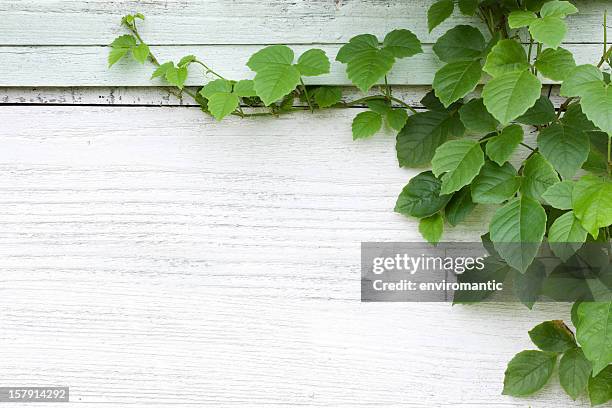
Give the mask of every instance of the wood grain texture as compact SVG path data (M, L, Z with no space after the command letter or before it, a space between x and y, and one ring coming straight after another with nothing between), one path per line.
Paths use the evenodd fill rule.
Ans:
M543 304L530 311L514 303L455 308L445 304L363 304L359 302L360 241L408 241L420 239L415 222L392 212L397 193L417 171L397 168L393 133L358 142L351 141L350 122L359 109L244 120L231 118L220 124L205 116L187 99L181 100L148 79L152 68L124 62L107 71L105 45L122 32L117 21L126 12L142 11L148 17L141 30L163 61L195 53L232 79L253 76L243 63L264 44L288 43L299 52L312 47L324 48L332 59L340 45L354 35L369 31L381 37L394 28L410 28L428 45L455 24L474 21L458 15L429 34L424 23L431 0L162 0L134 1L0 0L0 87L0 120L0 385L69 385L74 406L99 408L169 406L243 407L247 406L362 407L587 407L586 398L572 403L555 381L529 399L515 399L500 395L505 364L517 351L532 347L526 332L542 320L569 319L569 304ZM601 50L601 14L607 2L579 1L580 15L571 17L566 47L575 53L579 63L595 62ZM416 108L439 63L426 44L424 54L398 63L391 77L396 94ZM475 240L487 227L490 211L481 207L462 227L447 231L446 240ZM342 65L334 64L332 74L311 80L313 84L348 84ZM208 79L193 69L188 84L199 85Z
M0 89L0 104L23 105L96 105L129 106L199 106L192 98L185 94L183 98L178 97L175 89L162 87L37 87L33 88L19 87L5 87ZM431 86L394 86L392 89L393 95L416 109L424 108L420 101L431 90ZM542 88L542 93L549 96L554 105L558 107L565 99L559 95L559 85L549 85ZM364 96L359 90L353 87L343 87L343 100L347 102L353 101ZM481 86L473 93L468 95L467 99L480 96ZM294 106L306 106L305 103L296 98ZM374 88L368 94L374 95L378 93L378 89ZM190 91L197 92L197 87L190 87Z
M427 10L434 0L270 0L263 1L239 0L154 0L143 2L128 0L113 1L39 0L0 0L0 13L3 19L1 28L0 45L106 45L116 36L124 32L119 26L122 15L139 11L146 15L147 21L141 24L143 33L150 43L156 45L265 44L282 43L286 44L345 43L354 35L370 32L382 38L389 31L398 28L409 28L425 43L432 43L448 29L458 24L474 24L478 19L462 16L457 9L453 17L429 34L426 23ZM603 0L577 0L581 15L569 17L568 43L602 42L602 14L607 2Z
M554 382L529 400L500 396L504 365L519 350L530 347L526 331L542 320L569 318L569 305L544 303L531 312L514 303L455 308L447 304L363 304L359 302L359 245L361 241L415 240L416 223L391 212L397 193L415 172L397 168L391 133L360 142L351 141L350 122L356 110L297 114L287 118L247 120L231 119L220 124L201 114L196 108L5 106L0 107L0 311L0 376L4 385L42 384L70 385L74 406L108 407L195 406L473 407L477 406L532 407L587 406L585 399L572 403ZM471 216L464 228L449 230L446 239L473 240L486 228L488 212L484 209Z
M4 68L3 74L0 78L0 86L17 86L21 87L44 86L56 87L63 86L161 86L165 83L160 78L150 80L154 67L149 64L142 65L136 62L124 59L108 70L107 63L108 48L87 46L27 47L9 47L0 47L0 62ZM252 78L255 74L245 65L251 55L262 47L255 45L237 47L232 45L218 46L166 46L152 47L152 50L161 61L178 60L183 56L193 54L200 56L212 67L227 78L236 79ZM423 46L424 53L397 61L389 75L389 83L396 85L424 85L432 83L435 72L441 65L430 46ZM330 73L319 77L304 77L306 84L325 84L350 85L344 65L333 61ZM601 53L601 45L595 44L566 45L573 54L578 64L597 62ZM210 75L205 76L202 70L193 65L186 83L190 85L200 85L213 79ZM293 46L297 56L311 47L318 47L326 51L331 60L335 58L339 45L299 45ZM551 83L551 80L544 79L543 83Z
M157 106L200 106L189 95L185 94L180 99L177 88L155 87L38 87L34 88L16 87L5 87L0 89L0 104L38 104L71 105L97 105L130 106L134 105ZM394 95L412 106L421 107L420 101L426 93L431 90L431 86L394 86L393 91ZM344 101L353 101L365 95L355 87L342 87ZM296 98L293 106L307 106L297 98ZM367 95L379 94L379 88L373 88ZM192 86L189 90L195 92L199 89Z

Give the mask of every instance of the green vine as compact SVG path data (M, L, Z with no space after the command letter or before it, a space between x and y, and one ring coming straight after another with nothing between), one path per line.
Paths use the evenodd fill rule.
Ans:
M128 55L140 63L151 62L155 67L151 78L162 78L179 93L188 95L218 121L230 115L242 118L366 106L352 121L353 139L370 138L382 129L384 123L397 132L396 153L400 167L432 167L412 178L398 197L395 212L419 219L419 231L428 242L439 243L445 229L459 224L479 205L497 206L483 241L489 252L485 277L466 274L459 279L474 281L491 278L512 280L517 298L529 308L544 295L548 276L535 256L546 241L559 266L584 259L584 243L609 243L612 223L612 88L609 75L601 69L611 64L612 48L608 45L606 12L603 16L603 48L601 56L593 56L594 64L577 65L571 52L561 47L567 30L566 17L579 11L571 2L554 0L439 0L430 7L427 18L430 32L451 16L456 6L462 14L476 18L488 29L485 36L477 26L457 25L439 37L432 50L443 64L434 76L433 89L420 102L426 108L418 111L394 94L387 77L397 61L423 52L418 38L408 29L395 29L382 39L370 34L357 35L340 48L334 60L345 65L348 78L362 93L374 93L351 101L344 101L341 86L308 86L303 78L330 73L330 60L323 50L311 49L296 57L292 49L281 44L263 48L251 56L246 65L254 72L254 79L228 79L191 54L178 61L159 62L141 36L136 25L145 18L142 14L126 15L121 22L131 33L116 38L110 46L109 67ZM543 322L528 333L539 350L522 351L511 360L505 374L503 394L525 396L540 390L548 381L560 355L559 378L562 386L573 400L587 391L593 406L612 400L612 301L609 296L611 255L609 245L606 254L608 274L592 278L607 289L607 297L595 297L592 286L575 291L572 321L576 334L561 321ZM560 92L566 99L557 110L548 96L542 94L542 77L561 83ZM185 87L190 69L200 69L215 78L194 91ZM470 303L484 300L490 293L466 294L456 293L455 303ZM538 133L534 144L524 139L526 126ZM470 97L481 83L485 82L479 97ZM304 103L304 107L294 107L296 97Z

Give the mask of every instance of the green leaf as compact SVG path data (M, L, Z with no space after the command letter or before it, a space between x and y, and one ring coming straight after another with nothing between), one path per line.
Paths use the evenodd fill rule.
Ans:
M167 62L162 64L152 73L151 79L153 79L159 77L165 77L167 71L175 66L173 62Z
M525 71L530 67L527 59L527 55L522 45L514 40L506 39L498 42L492 49L488 55L483 70L491 75L491 76L496 77L506 73L519 72Z
M564 181L551 185L542 195L542 197L547 203L555 208L563 210L568 210L572 209L572 193L575 183L574 181L568 181Z
M575 216L573 211L569 211L555 220L551 226L548 235L548 239L550 247L554 254L564 261L567 261L582 245L586 241L587 235L587 231L581 226L580 222Z
M592 369L591 363L586 358L580 348L574 348L564 353L560 361L559 372L559 377L561 385L568 395L574 400L585 391Z
M478 8L479 2L479 0L459 0L458 3L459 8L462 14L470 16L474 16Z
M549 16L537 19L532 22L529 27L529 31L535 40L544 44L545 45L555 49L562 43L567 31L567 26L563 19L555 16Z
M389 101L381 99L374 99L366 102L366 104L370 110L382 115L386 115L387 112L391 110L391 105Z
M455 192L445 208L444 213L446 220L450 225L455 226L461 222L472 212L476 205L472 200L470 186L466 186L457 192Z
M572 193L572 204L576 217L580 220L582 225L593 237L597 237L599 228L609 226L612 222L612 183L605 181L594 176L583 176L576 184Z
M576 128L586 132L596 129L595 125L587 118L582 111L580 103L574 103L569 106L564 114L561 119L561 123L567 126ZM607 137L605 137L606 150L607 148Z
M239 80L233 87L233 92L240 97L252 97L256 96L256 92L254 86L254 80Z
M578 9L574 5L567 1L549 1L544 4L541 9L540 13L542 17L546 17L550 16L562 18L566 17L568 15L577 13Z
M526 70L522 72L510 72L494 78L484 86L482 94L484 103L490 113L499 121L503 124L507 124L526 112L540 97L541 83L533 74Z
M420 103L426 108L433 111L444 112L448 112L448 109L444 107L440 101L435 95L433 88L421 99Z
M409 116L404 128L398 133L397 137L396 148L398 160L401 167L417 167L429 164L434 155L436 148L446 141L451 136L460 136L464 131L463 125L457 116L449 116L446 112L432 111L422 112Z
M379 131L382 125L382 116L376 112L370 111L365 111L357 114L352 123L352 132L354 140L364 138L370 137Z
M586 357L593 364L593 375L597 375L609 365L612 363L612 302L582 302L578 308L578 314L580 318L576 333L577 339L581 346Z
M534 105L528 109L526 113L520 116L515 120L518 122L527 125L545 125L557 119L555 109L551 101L547 96L541 95Z
M232 85L230 81L223 79L218 79L209 82L205 85L204 85L200 91L200 94L204 97L208 99L213 95L217 93L232 93Z
M603 404L611 400L612 400L612 364L600 372L597 376L589 378L588 387L589 396L592 406Z
M444 174L441 179L442 183L441 191L444 195L459 190L464 186L470 183L478 174L481 168L484 164L484 155L480 145L477 141L466 139L449 141L438 147L432 160L432 171L437 177Z
M298 69L303 76L317 76L330 72L330 62L324 51L319 49L310 49L303 53L299 58L297 64Z
M146 61L150 53L149 47L146 44L142 43L132 48L132 55L134 59L142 64Z
M271 45L260 50L251 56L246 65L252 70L256 72L266 69L273 65L292 65L294 58L294 53L289 47L282 45Z
M443 233L444 225L444 219L440 213L437 213L429 217L421 219L419 223L419 231L423 237L430 243L437 244L440 240Z
M396 109L391 109L387 112L385 117L389 126L395 130L400 131L404 126L408 118L408 115L404 109L398 108L394 108Z
M385 37L383 43L383 49L391 53L396 58L402 58L409 57L422 52L421 44L417 37L409 30L405 29L397 29L388 33Z
M136 46L136 40L134 36L130 35L123 35L116 38L110 45L111 48L109 52L108 59L109 68L117 62L127 54L132 48Z
M420 218L429 217L438 212L447 204L451 197L450 195L440 195L441 181L435 177L431 171L427 171L419 174L411 179L408 184L404 187L398 198L394 211L404 215Z
M479 59L472 61L458 61L450 63L444 66L436 72L433 82L433 87L437 96L445 107L456 101L475 89L479 82L482 74L482 69Z
M347 65L347 75L353 84L358 87L361 91L366 92L389 72L393 65L394 61L394 57L389 51L376 49L362 50L357 57L350 60Z
M541 294L544 282L546 279L546 274L544 265L540 261L536 259L528 266L527 270L523 273L513 269L512 271L513 291L516 298L524 305L531 310L535 303L539 298Z
M182 57L177 66L180 67L186 66L188 65L197 59L194 55L189 55Z
M481 98L471 100L467 103L460 107L459 112L461 120L467 129L479 133L488 133L496 130L499 124L499 123L486 109Z
M486 144L486 152L488 157L500 166L507 162L523 139L523 129L518 125L510 125L503 129L500 134L489 139Z
M187 78L188 72L186 67L182 67L178 68L171 66L166 69L165 74L166 79L170 84L182 89Z
M608 85L604 86L602 81L602 86L590 90L582 95L581 104L584 114L598 127L612 137L612 86Z
M352 37L349 42L341 47L336 57L336 60L342 63L347 63L353 59L358 57L362 51L378 50L379 44L377 37L371 34L362 34Z
M554 320L550 321L546 321L536 326L528 332L532 341L540 350L558 353L562 353L576 347L577 346L572 331L560 320Z
M132 26L134 22L134 16L132 15L127 15L122 18L122 24L123 24L129 27L130 26Z
M578 327L580 319L578 315L578 309L582 301L577 301L573 303L571 310L571 320L574 327Z
M508 17L508 21L510 28L515 29L529 26L532 23L538 18L535 13L527 11L517 10L519 11L512 11Z
M215 119L219 121L228 115L235 111L239 104L239 98L236 94L230 93L226 93L222 92L220 93L215 93L208 97L208 109Z
M293 65L274 64L257 72L254 81L254 87L257 94L265 104L267 106L287 95L294 90L300 81L300 71Z
M430 6L427 13L428 21L428 28L430 32L436 27L448 18L452 13L454 9L454 5L452 0L439 0Z
M560 181L558 176L551 164L541 155L537 153L533 155L525 162L523 170L523 180L521 190L523 194L536 200L540 200L543 193L551 186L559 182Z
M556 362L556 356L554 353L532 350L526 350L517 354L509 363L505 373L503 395L522 396L531 394L539 390L547 383L551 376Z
M378 39L374 36L370 34L364 34L353 37L348 43L341 47L336 57L336 60L347 64L347 75L354 85L364 92L380 80L389 72L395 61L394 55L391 51L396 52L400 52L395 45L389 49L379 49ZM389 41L397 39L395 33Z
M564 179L572 178L587 159L590 148L590 142L588 136L583 132L575 128L564 126L560 124L554 124L541 130L537 139L538 147L543 156L548 160Z
M546 228L546 213L542 206L536 201L526 196L522 196L513 199L495 212L490 224L490 236L495 248L503 259L507 261L509 265L524 273L532 262L538 250Z
M560 94L567 97L578 96L583 96L604 86L603 81L603 74L599 69L592 65L587 64L585 65L579 65L571 71L563 83L560 90Z
M122 35L114 39L112 43L109 45L113 48L121 48L128 49L128 50L135 46L136 46L137 42L136 38L132 35L128 34L124 35Z
M433 50L440 60L445 62L466 61L474 60L483 54L485 47L485 40L480 31L474 27L466 25L458 25L448 31L437 40L433 47Z
M111 67L128 53L129 49L121 48L111 48L109 52L108 59L108 65L109 69Z
M501 166L489 161L482 167L479 175L474 180L471 187L472 195L472 199L475 203L490 204L498 204L512 197L517 191L520 185L520 179L517 175L516 169L508 162Z
M257 74L254 79L254 87L257 94L262 100L265 105L269 105L285 96L295 89L300 80L300 71L293 65L294 53L290 48L282 45L272 45L264 48L252 55L246 65Z
M560 81L564 81L572 70L577 66L571 52L563 48L559 47L557 50L550 48L544 50L538 57L535 63L535 67L545 76L553 80Z
M607 147L610 136L603 132L599 131L593 131L587 133L589 136L591 146L589 156L586 162L584 163L583 168L593 174L607 177L609 169L608 167L607 152Z
M329 107L334 105L340 101L342 97L342 90L340 87L332 86L322 86L315 89L314 94L314 99L316 103L320 108L324 108Z

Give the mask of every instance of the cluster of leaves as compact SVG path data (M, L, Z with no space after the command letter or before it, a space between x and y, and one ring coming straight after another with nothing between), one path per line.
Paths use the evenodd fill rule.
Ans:
M529 337L540 350L524 350L515 355L509 363L505 372L503 394L515 396L527 396L539 390L550 380L559 359L558 375L561 386L574 401L587 390L592 405L602 404L612 399L612 366L600 358L611 351L611 339L606 337L606 326L601 326L599 321L610 315L612 306L605 303L586 302L576 304L572 311L572 321L577 330L575 336L571 329L560 320L546 321L529 330Z
M518 298L530 308L541 293L533 289L547 276L535 258L544 241L561 261L570 261L586 242L609 242L612 222L611 142L612 134L612 89L609 75L600 70L602 65L610 62L611 49L605 51L598 65L577 65L571 52L560 46L568 29L564 18L578 11L568 0L438 0L428 10L428 24L430 32L452 15L456 2L461 13L481 18L489 33L470 25L457 25L441 35L432 49L442 64L433 81L433 90L420 101L425 110L418 111L393 95L387 77L397 61L423 52L419 39L407 29L392 30L381 41L371 33L355 36L337 52L335 60L345 65L348 78L362 92L371 94L350 102L343 101L342 89L334 86L307 86L302 78L330 73L330 60L322 49L308 49L297 58L293 50L285 45L270 45L253 54L246 64L254 73L253 79L234 80L223 77L193 55L184 56L177 64L171 61L160 64L138 34L136 23L142 15L125 16L123 23L132 34L120 36L110 45L109 66L130 54L140 63L148 59L156 66L151 78L161 78L194 98L205 112L220 120L230 115L242 117L279 114L305 109L293 106L297 97L311 110L368 106L352 120L353 139L369 138L381 130L384 123L396 132L396 154L400 167L429 168L411 179L399 195L394 211L419 220L419 231L428 242L439 243L446 228L458 225L480 205L497 206L489 225L486 243L495 255L488 258L486 270L478 276L466 274L462 280L487 280L512 274ZM589 388L592 402L598 403L610 394L600 384L610 376L612 319L612 302L581 303L577 313L581 317L577 328L578 343L563 351L562 367L581 356L589 363ZM539 389L548 378L557 357L544 348L512 361L504 393L521 396ZM568 98L557 112L548 96L542 95L542 76L561 83L561 95ZM216 77L193 92L185 86L192 64ZM541 361L543 375L529 375L531 361ZM527 126L537 133L534 146L524 137ZM479 96L472 96L480 83L485 83ZM576 383L569 394L574 397L580 384ZM546 322L546 326L561 327L559 323ZM243 107L256 108L252 113L243 111Z

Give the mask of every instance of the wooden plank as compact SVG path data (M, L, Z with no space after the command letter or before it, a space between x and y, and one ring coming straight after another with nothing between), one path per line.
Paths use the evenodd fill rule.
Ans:
M447 304L359 304L359 242L417 240L416 223L391 212L397 193L415 172L397 168L392 133L353 143L349 124L356 111L302 113L285 118L231 119L219 124L192 108L3 106L0 112L0 251L0 362L0 376L6 385L49 384L70 385L75 406L118 407L149 407L153 405L357 407L494 406L555 408L561 406L587 407L584 397L574 404L562 393L556 381L530 399L515 399L500 395L505 364L517 351L532 347L526 331L542 320L569 319L569 304L543 304L530 311L516 304L493 304L474 307L452 307ZM446 239L473 240L486 228L487 211L478 211L462 228L450 230Z
M178 97L177 88L155 87L72 87L65 88L47 87L30 88L15 87L0 88L0 104L43 104L66 105L111 105L116 106L120 105L161 106L199 106L192 98L185 94L182 99ZM395 86L393 90L394 95L412 106L421 107L420 102L424 95L432 89L427 86ZM343 100L350 101L363 97L364 93L353 87L343 87ZM296 99L294 106L307 106L302 102ZM196 92L198 88L190 87L190 91ZM376 94L375 90L371 90L368 94Z
M23 104L32 105L90 105L137 106L199 106L192 98L185 94L183 98L179 98L174 88L158 87L69 87L65 88L43 87L32 88L14 87L0 88L0 105L4 104L17 105ZM431 86L394 86L392 89L393 95L415 108L424 108L420 102L427 92L431 91ZM554 105L558 107L565 99L559 96L559 85L550 85L543 88L543 94L549 95ZM343 87L343 100L347 102L363 97L363 93L353 87ZM294 106L307 106L297 98L294 102ZM467 98L480 95L481 86ZM197 88L192 87L188 89L196 93ZM375 94L375 90L371 90L368 94Z
M381 38L389 31L396 28L409 28L425 43L432 43L449 28L458 24L474 24L478 19L462 16L457 10L455 17L434 30L432 34L428 33L426 12L434 0L298 0L289 2L284 0L205 0L172 0L143 2L121 1L87 1L65 0L44 1L28 0L1 0L0 13L3 20L0 29L0 45L106 45L116 36L124 32L119 26L121 15L138 11L146 14L147 22L142 24L142 30L148 42L159 45L205 44L344 43L356 34L373 33ZM577 3L582 13L568 18L569 29L566 41L570 43L603 42L602 24L605 2L596 0L584 0Z
M0 78L0 86L19 86L23 87L42 86L159 86L164 84L161 79L149 80L154 67L149 64L141 65L133 61L122 61L108 70L106 60L109 48L103 47L0 47L0 62L4 68L3 74ZM258 50L261 46L162 46L152 48L161 61L172 59L177 60L185 55L192 54L201 56L208 64L228 78L237 79L253 77L253 72L245 65L251 55ZM440 65L430 46L425 46L424 53L397 62L389 76L390 83L397 85L426 85L432 83L433 75ZM333 61L330 74L319 77L305 77L308 84L327 84L350 85L345 73L345 66ZM577 63L592 63L598 60L601 48L598 44L574 45L566 47L573 52ZM199 85L212 79L195 66L190 69L190 76L187 81L187 85ZM314 45L322 47L333 60L339 47L332 45ZM294 46L297 55L312 46ZM544 83L551 83L548 79Z

